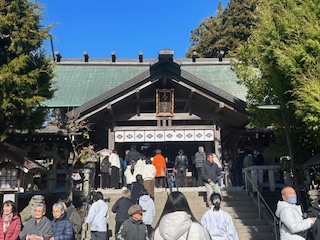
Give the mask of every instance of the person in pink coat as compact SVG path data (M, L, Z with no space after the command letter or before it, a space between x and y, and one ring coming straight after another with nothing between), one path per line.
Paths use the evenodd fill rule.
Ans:
M16 209L14 202L10 200L7 200L2 204L0 220L0 240L14 240L18 239L21 228L21 221Z

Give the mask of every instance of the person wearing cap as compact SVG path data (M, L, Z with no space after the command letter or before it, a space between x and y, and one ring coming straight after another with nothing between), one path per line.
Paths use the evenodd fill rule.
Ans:
M116 239L119 240L149 240L148 235L147 228L145 224L144 224L142 220L142 216L143 212L145 212L139 204L134 204L128 209L128 213L131 217L125 221L121 226L118 233L116 235Z

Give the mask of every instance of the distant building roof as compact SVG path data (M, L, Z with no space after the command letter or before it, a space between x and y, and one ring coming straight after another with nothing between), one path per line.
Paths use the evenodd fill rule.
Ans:
M35 172L41 172L46 171L48 170L27 156L27 153L25 152L21 149L10 144L1 141L0 146L0 155L1 155L0 159L0 163L7 161L11 162L21 169L25 172L27 173L28 171Z
M81 59L63 59L56 65L55 72L55 76L53 80L55 85L58 89L55 93L54 97L50 100L45 102L46 107L67 107L76 108L109 91L124 84L130 80L140 75L150 71L150 65L156 60L152 59L145 59L141 64L138 60L128 59L120 59L112 63L110 59L92 59L88 62L85 62ZM236 74L232 71L229 59L224 59L223 62L219 62L218 59L197 59L195 63L190 59L174 59L181 63L181 70L198 78L228 94L245 101L247 90L244 86L237 83L239 79L237 78Z

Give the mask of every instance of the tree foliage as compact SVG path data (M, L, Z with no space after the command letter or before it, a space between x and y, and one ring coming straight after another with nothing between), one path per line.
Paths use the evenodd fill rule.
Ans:
M19 130L33 130L42 126L46 113L46 109L40 104L45 100L49 99L53 97L54 89L52 88L53 66L45 55L42 47L43 41L49 37L50 26L46 27L41 26L42 16L43 12L40 5L27 0L0 0L0 83L1 87L0 92L0 140L5 138L8 129Z
M193 50L197 52L199 57L219 57L221 50L227 57L230 51L234 51L241 43L245 42L250 35L252 28L254 27L257 20L255 12L259 2L259 0L230 0L226 8L224 10L221 2L219 3L216 16L211 16L208 18L204 19L196 29L192 30L190 39L192 43L186 55L187 57L191 57Z
M257 105L272 104L281 104L285 108L291 131L296 152L304 160L313 150L318 151L320 140L318 133L320 124L320 86L319 79L320 67L319 63L320 57L320 10L318 0L285 0L281 1L271 0L265 0L260 6L257 12L259 20L248 41L237 49L239 62L233 66L239 77L248 88L248 108L253 115L256 124L264 125L272 123L279 130L283 129L282 119L276 112L272 113L255 109Z

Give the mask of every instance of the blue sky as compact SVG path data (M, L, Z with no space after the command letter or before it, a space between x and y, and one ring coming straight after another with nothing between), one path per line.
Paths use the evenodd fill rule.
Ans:
M44 24L48 25L52 23L57 23L51 32L54 36L53 40L54 50L59 51L63 58L83 58L83 51L87 51L90 58L110 58L111 51L115 51L117 58L137 58L140 51L142 51L144 58L157 58L159 49L170 49L174 50L174 58L184 58L187 51L191 44L190 40L191 30L195 29L200 23L205 18L216 14L219 0L160 0L139 0L135 1L123 0L96 0L92 1L84 0L38 0L38 3L44 4ZM223 6L226 7L228 0L222 0ZM47 52L50 53L50 45L47 41Z

